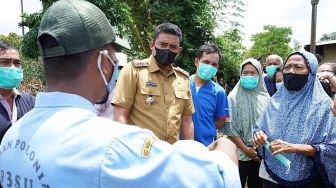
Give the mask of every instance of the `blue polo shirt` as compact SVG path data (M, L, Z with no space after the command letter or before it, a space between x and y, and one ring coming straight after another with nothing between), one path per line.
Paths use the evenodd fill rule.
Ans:
M227 96L223 88L217 83L210 80L199 88L197 92L196 84L194 80L194 74L190 78L191 91L194 105L195 109L195 112L192 117L194 125L194 135L195 140L200 142L207 146L214 141L216 134L216 120L224 119L229 117L229 113Z
M274 81L270 80L267 75L268 74L265 74L263 75L265 84L268 92L271 97L274 93L274 85L275 87Z
M4 187L33 187L56 188L103 188L112 187L116 188L137 187L158 187L167 188L174 187L178 188L183 187L220 187L237 188L241 187L239 179L238 167L224 153L217 151L210 151L200 143L188 140L176 142L172 145L166 142L158 140L151 131L134 126L125 125L96 115L96 111L91 103L86 99L77 95L58 92L50 92L48 93L38 93L36 100L35 107L10 128L4 137L0 147L0 184Z

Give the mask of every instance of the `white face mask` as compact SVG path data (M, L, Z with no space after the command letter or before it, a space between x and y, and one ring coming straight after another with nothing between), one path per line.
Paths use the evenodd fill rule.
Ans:
M115 85L118 75L118 61L114 62L113 61L109 56L108 54L107 57L113 66L113 71L111 79L108 82L104 75L101 68L101 60L103 52L104 51L100 51L97 62L98 68L101 74L103 80L106 86L107 92L107 96L102 101L98 102L100 104L105 103L108 99L109 96L112 92L113 88Z
M277 91L282 87L283 83L284 82L278 82L277 84L276 82L276 87Z

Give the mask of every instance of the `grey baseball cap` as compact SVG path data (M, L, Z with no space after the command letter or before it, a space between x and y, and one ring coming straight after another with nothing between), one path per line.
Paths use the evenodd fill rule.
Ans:
M52 36L57 41L58 45L50 48L44 48L39 44L42 55L45 58L71 55L99 48L112 42L129 49L130 47L128 42L117 37L111 25L103 12L97 7L89 2L82 0L59 0L47 9L42 18L38 34L38 38L45 34Z

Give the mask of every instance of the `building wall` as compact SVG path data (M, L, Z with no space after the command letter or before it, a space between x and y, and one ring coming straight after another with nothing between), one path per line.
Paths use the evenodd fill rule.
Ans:
M325 45L324 47L323 62L324 63L328 62L332 62L336 63L336 44L332 44L330 45Z

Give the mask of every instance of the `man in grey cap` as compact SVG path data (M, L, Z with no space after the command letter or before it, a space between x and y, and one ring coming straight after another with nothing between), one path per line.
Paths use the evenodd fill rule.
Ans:
M201 144L193 141L178 141L174 146L159 140L151 131L125 125L97 116L93 104L104 101L113 88L118 65L115 55L116 37L110 24L105 16L97 7L86 1L78 0L61 0L54 3L45 13L42 19L38 36L38 41L43 57L47 86L46 91L37 95L34 109L27 114L8 130L1 143L0 158L0 169L1 177L0 182L3 187L70 187L74 188L99 187L232 187L240 187L238 171L234 145L226 139L221 139L207 148Z

